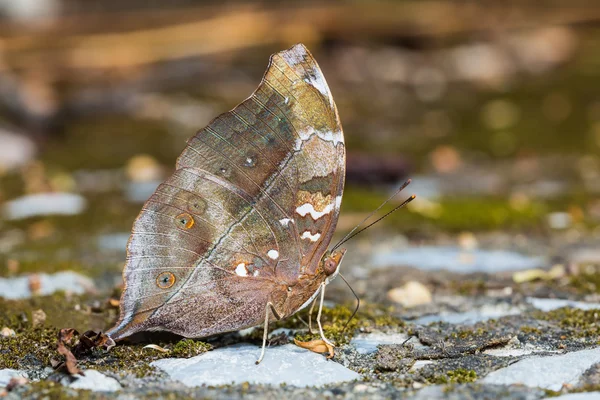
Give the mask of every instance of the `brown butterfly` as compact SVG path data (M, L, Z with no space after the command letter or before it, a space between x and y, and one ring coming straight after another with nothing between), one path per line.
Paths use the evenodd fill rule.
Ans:
M336 106L322 72L313 57L301 43L289 49L273 55L261 83L251 96L232 110L219 116L189 140L176 165L176 171L162 184L145 204L134 224L127 248L128 254L124 271L125 289L120 302L121 310L119 321L107 334L116 341L142 330L166 330L188 337L202 337L264 324L263 347L258 362L263 359L269 321L287 318L310 304L320 294L322 308L325 287L337 273L345 250L327 251L338 221L345 176L345 149L343 133ZM321 307L317 320L323 341L332 344L324 337L320 321Z

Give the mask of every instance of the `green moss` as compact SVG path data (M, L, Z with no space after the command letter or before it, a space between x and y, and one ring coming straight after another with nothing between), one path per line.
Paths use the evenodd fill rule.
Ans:
M458 294L464 296L471 296L480 294L484 293L486 289L486 285L485 281L481 279L475 280L462 280L452 281L449 283L450 289L454 291Z
M582 265L583 272L570 278L569 286L575 289L578 293L587 294L595 294L600 293L600 268L597 266L589 266L584 269Z
M103 330L115 317L115 310L107 309L95 313L88 304L96 300L92 297L67 296L63 293L55 293L54 295L15 301L7 300L0 298L0 327L9 327L15 331L15 336L0 338L0 368L28 369L31 365L41 364L49 367L51 358L61 359L56 350L58 330L62 328L76 328L80 333L90 329ZM43 325L32 327L32 311L42 309L46 315L46 320Z
M545 397L557 397L565 394L560 391L556 391L548 389L542 389L544 393Z
M42 309L46 315L44 326L58 329L63 328L73 328L81 332L88 330L104 330L115 320L117 310L104 306L105 297L98 298L91 295L79 296L71 295L67 296L64 292L57 292L49 296L38 296L22 300L8 300L0 298L0 325L12 328L19 333L25 333L31 329L31 312L38 309Z
M350 308L341 305L337 305L333 308L323 308L322 317L322 324L325 336L337 345L347 344L352 338L358 328L394 328L403 327L405 323L391 314L393 310L370 304L361 305L361 308L355 317L348 323L353 312ZM317 331L313 334L305 333L297 334L296 339L302 341L314 340L321 338ZM313 320L313 331L316 331L316 321ZM303 325L298 327L304 328Z
M81 263L77 261L51 261L39 259L33 260L24 260L18 262L18 269L15 275L19 275L35 273L46 273L50 274L68 270L87 274L91 269L86 267ZM2 258L0 256L0 276L6 277L12 275L8 270L6 261L3 262ZM40 253L44 253L44 251L40 251Z
M583 384L585 385L578 386L569 390L569 393L578 393L591 392L595 392L600 391L600 384ZM560 393L563 394L565 393Z
M182 339L174 346L171 355L175 357L184 357L189 358L206 352L212 349L212 346L209 344L201 341L189 339Z
M522 208L516 209L511 206L508 199L496 197L446 197L438 200L435 206L435 212L420 212L418 208L408 206L406 210L394 213L383 221L389 226L401 227L405 231L438 231L443 230L453 232L490 230L495 229L511 229L515 230L532 229L538 229L545 226L545 217L550 209L545 203L532 203ZM363 188L349 186L344 193L343 212L353 211L368 212L374 209L385 200L386 194ZM418 197L415 202L419 201Z
M474 330L469 329L457 331L458 332L452 332L449 337L446 338L449 339L449 338L456 339L465 339L474 338L486 335L487 334L486 330L482 327L480 327Z
M351 339L355 330L359 324L358 318L353 319L346 325L352 315L352 311L346 307L337 305L333 308L323 308L321 321L324 333L326 337L337 345L347 344ZM313 331L317 331L312 334L308 333L296 335L296 339L302 341L307 341L319 339L318 329L315 320L314 323Z
M104 116L70 121L65 127L61 141L53 141L46 146L42 159L46 163L50 165L60 165L62 169L74 170L82 168L109 168L122 167L135 154L151 154L169 165L173 165L175 157L181 150L173 146L171 136L167 134L165 125L161 122L137 119L124 116Z
M56 351L57 337L58 330L54 328L32 328L24 331L17 332L16 336L0 338L0 369L6 368L17 369L27 369L34 365L39 365L50 366L50 359L53 358L59 359L60 357Z
M577 337L583 338L585 337L596 338L600 335L600 310L596 309L586 310L565 307L547 312L534 312L533 314L535 318L552 322L557 324L562 328L569 331L570 335Z
M433 384L461 384L474 382L477 378L477 373L473 370L468 370L461 368L455 370L447 371L445 374L437 375L432 379L428 380Z
M467 370L460 367L459 369L447 372L448 379L449 383L456 383L460 384L474 382L477 378L477 373L473 370Z
M210 350L212 346L204 342L188 339L182 339L176 343L164 342L154 343L165 350L165 352L150 348L144 348L147 344L132 344L120 345L114 348L108 353L98 350L95 354L82 360L82 366L97 369L101 371L109 371L117 373L132 373L139 378L158 373L157 369L149 364L158 359L173 357L190 357L201 354Z
M30 383L24 391L19 393L24 398L34 398L58 400L69 399L73 399L75 398L85 400L97 398L90 390L78 390L66 387L59 383L47 380L38 381Z
M543 332L539 329L534 327L526 326L522 326L520 329L520 331L526 334L530 334L541 335L542 333Z

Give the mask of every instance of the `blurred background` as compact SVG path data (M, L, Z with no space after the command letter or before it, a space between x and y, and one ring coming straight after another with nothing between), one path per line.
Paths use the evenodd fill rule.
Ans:
M403 301L391 291L406 279L398 273L387 274L385 281L370 280L386 289L374 291L366 284L373 271L402 265L419 270L446 270L477 274L510 270L539 271L518 280L563 279L565 292L576 279L586 282L585 293L596 293L594 264L600 261L600 23L600 9L583 0L559 1L442 1L230 2L111 0L0 0L0 277L0 294L13 299L56 291L110 290L119 285L126 243L133 220L158 183L170 174L186 140L213 118L244 100L258 86L270 55L301 41L311 50L323 70L337 104L347 140L348 176L338 233L346 233L406 178L414 179L405 196L415 193L418 199L349 244L349 274L359 294L375 301ZM434 292L441 278L422 278Z

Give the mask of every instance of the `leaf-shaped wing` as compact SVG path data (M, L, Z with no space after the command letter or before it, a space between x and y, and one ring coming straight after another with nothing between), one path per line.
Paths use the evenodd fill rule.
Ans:
M109 333L115 340L141 330L164 329L190 337L199 337L260 324L267 302L282 306L286 303L289 287L295 285L300 275L313 272L328 245L336 225L344 182L345 153L342 130L334 102L319 67L304 46L298 45L274 55L260 85L250 97L232 110L218 117L188 141L188 145L178 159L175 173L162 184L144 206L133 227L124 274L126 286L121 301L121 315L118 323Z

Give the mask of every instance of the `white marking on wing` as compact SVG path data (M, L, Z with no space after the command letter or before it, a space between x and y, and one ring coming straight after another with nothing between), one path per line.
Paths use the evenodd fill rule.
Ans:
M269 250L267 254L269 258L273 259L274 260L278 258L279 256L279 252L277 250L271 249L273 250Z
M301 236L301 239L308 239L312 242L316 242L321 236L321 234L319 233L313 234L309 231L304 231Z
M315 210L313 205L309 203L306 203L296 208L296 212L303 217L310 213L312 220L316 220L320 218L324 215L329 214L333 208L333 204L329 204L322 210L324 211L319 211Z
M284 218L279 220L280 224L285 227L288 227L289 223L292 222L293 222L293 220L289 218Z
M340 209L341 204L342 200L342 196L336 196L335 203L335 208L336 210Z
M239 276L243 276L243 277L247 276L248 271L246 267L245 263L241 263L239 264L238 264L235 270L235 273Z
M298 130L299 139L296 139L294 149L297 151L301 149L304 142L305 142L316 133L317 136L324 141L328 142L332 142L336 147L338 143L344 143L344 139L343 135L340 130L334 131L329 130L325 131L315 131L313 127L310 126L306 128Z

